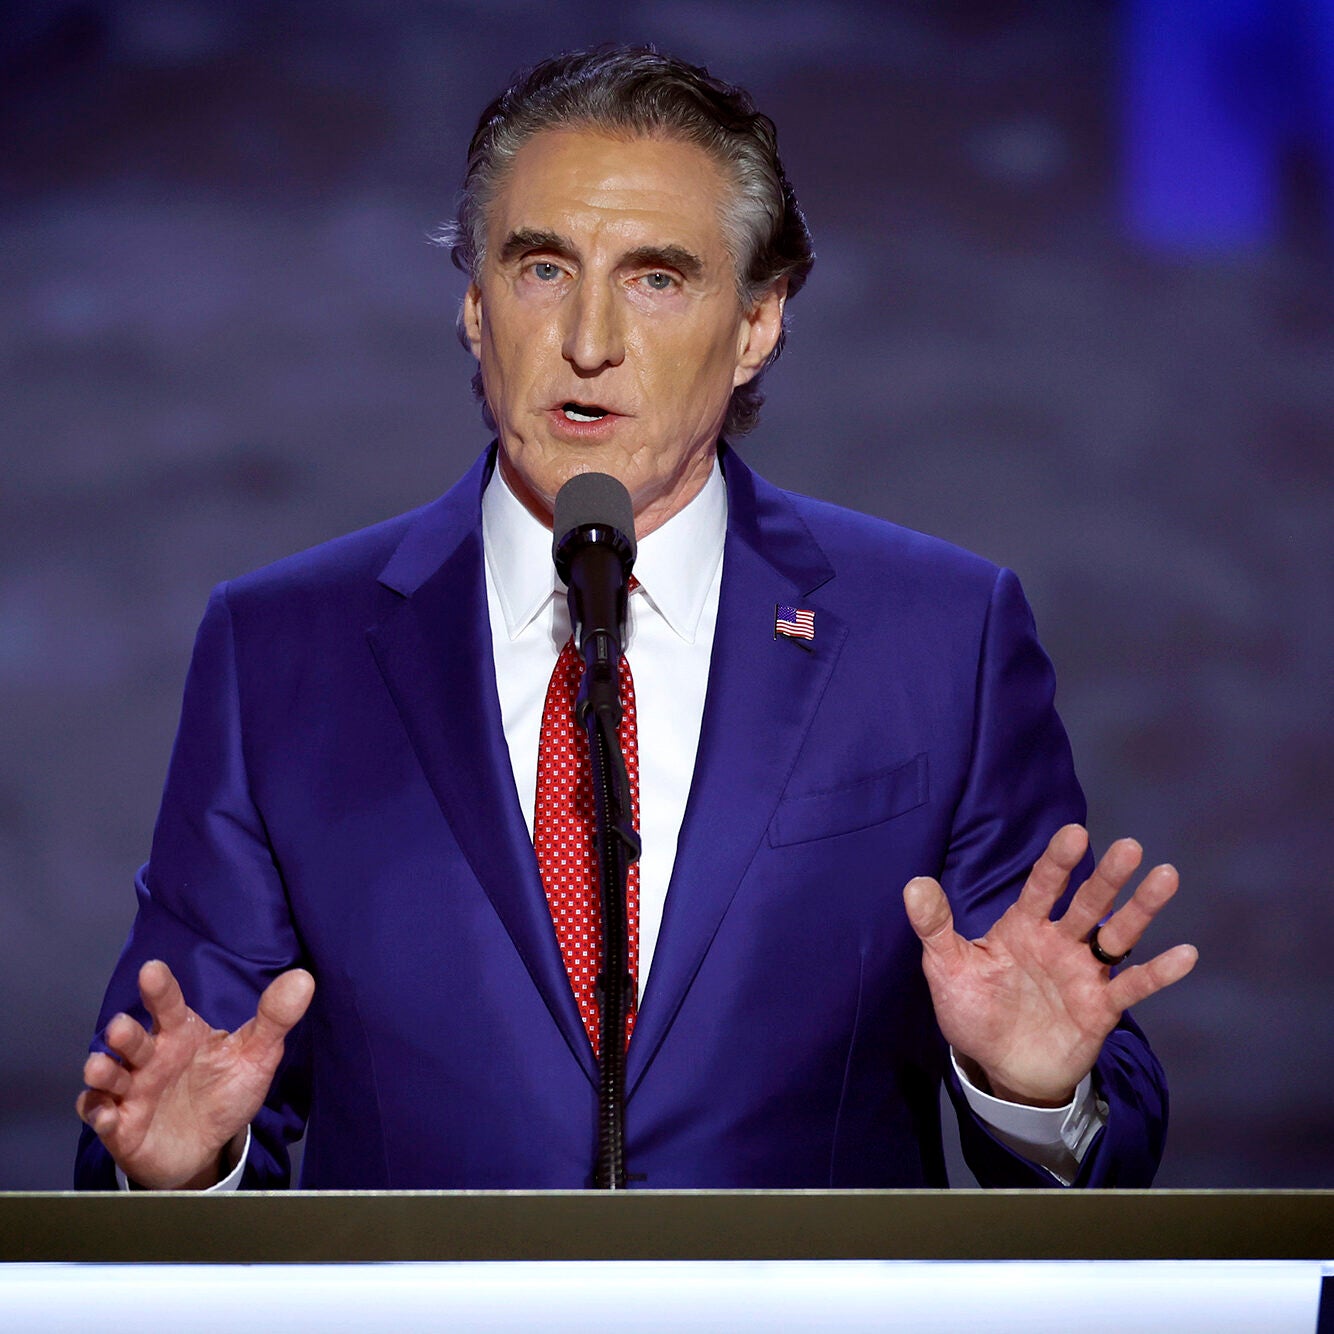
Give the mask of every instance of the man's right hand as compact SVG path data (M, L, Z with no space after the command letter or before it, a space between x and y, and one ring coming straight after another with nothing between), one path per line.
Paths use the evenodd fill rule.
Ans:
M101 1052L90 1055L82 1072L86 1088L75 1103L80 1118L93 1129L128 1179L145 1189L204 1189L222 1179L222 1152L248 1126L263 1103L282 1054L286 1036L304 1014L314 993L314 980L306 970L292 969L276 978L260 996L256 1016L232 1033L212 1028L186 1004L181 989L166 963L150 960L139 970L139 993L154 1024L151 1033L123 1012L106 1025L105 1042L120 1060Z

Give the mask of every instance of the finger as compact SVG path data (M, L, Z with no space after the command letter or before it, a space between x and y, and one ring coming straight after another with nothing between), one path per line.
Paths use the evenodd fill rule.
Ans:
M287 1034L304 1015L314 994L315 984L312 975L304 969L292 969L282 974L268 985L260 997L255 1017L240 1030L247 1059L262 1061L273 1055L275 1047L280 1051Z
M916 877L908 882L903 891L905 906L910 923L926 951L945 961L958 956L961 951L966 952L967 944L954 930L952 911L948 899L938 882L929 877Z
M122 1098L129 1093L132 1083L129 1073L115 1060L104 1053L97 1052L90 1055L85 1063L83 1074L84 1083L90 1090L103 1092L115 1098Z
M180 987L168 966L160 960L150 960L141 967L138 977L139 989L144 1005L153 1019L155 1032L180 1026L188 1022L190 1012Z
M1117 840L1108 848L1090 876L1078 889L1060 923L1061 930L1072 939L1083 940L1110 913L1117 896L1140 865L1143 855L1142 846L1131 837ZM1103 945L1110 953L1114 952L1109 946Z
M113 1017L104 1030L104 1038L107 1045L131 1069L140 1068L151 1059L154 1049L153 1039L139 1023L130 1016L122 1013Z
M82 1121L90 1127L101 1139L115 1133L119 1123L119 1111L113 1099L101 1092L86 1090L76 1098L76 1112Z
M1113 956L1126 954L1135 947L1157 914L1173 897L1179 887L1179 877L1174 867L1164 864L1154 868L1146 875L1129 900L1099 927L1099 944L1106 953Z
M1027 878L1016 905L1021 912L1044 920L1048 918L1055 903L1067 887L1070 875L1083 857L1088 847L1088 834L1081 825L1071 824L1062 827L1053 836Z
M1198 950L1193 945L1183 944L1169 949L1143 964L1125 969L1108 983L1108 997L1123 1011L1178 981L1190 973L1198 961Z

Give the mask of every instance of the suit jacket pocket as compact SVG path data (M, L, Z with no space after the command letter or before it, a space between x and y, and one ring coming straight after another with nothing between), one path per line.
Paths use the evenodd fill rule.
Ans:
M769 828L768 839L772 846L789 845L856 831L894 818L924 803L928 795L927 754L923 752L904 762L854 783L803 796L790 797L781 802Z

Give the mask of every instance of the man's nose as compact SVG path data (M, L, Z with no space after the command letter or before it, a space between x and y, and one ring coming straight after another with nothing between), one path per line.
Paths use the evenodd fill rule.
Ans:
M593 373L605 367L619 365L624 356L624 337L619 304L612 286L584 278L566 303L567 324L562 349L563 356L577 371Z

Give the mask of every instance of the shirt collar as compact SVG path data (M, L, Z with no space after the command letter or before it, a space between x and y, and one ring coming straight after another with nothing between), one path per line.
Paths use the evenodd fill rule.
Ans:
M639 543L634 572L639 582L638 596L644 596L681 639L692 644L723 552L727 511L726 488L716 462L700 492L687 506ZM510 640L517 639L555 596L564 597L565 587L556 575L551 555L552 531L528 511L506 484L499 466L495 467L482 499L484 554Z

